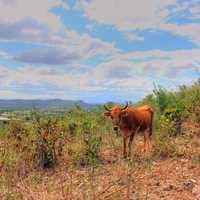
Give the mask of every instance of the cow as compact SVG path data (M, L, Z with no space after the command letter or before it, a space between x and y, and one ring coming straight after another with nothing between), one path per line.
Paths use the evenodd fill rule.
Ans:
M128 103L127 102L125 106L121 108L120 106L115 106L111 109L110 109L104 105L104 108L108 111L103 113L105 117L109 117L112 119L113 127L113 128L116 132L119 128L121 132L123 137L123 155L125 159L127 156L127 150L126 152L127 146L127 140L129 137L128 149L129 147L128 156L129 158L131 155L131 147L135 134L142 132L144 136L144 151L146 151L146 143L147 143L149 148L152 134L152 132L153 110L150 106L146 105L139 107L135 108L131 107L132 108L128 107Z

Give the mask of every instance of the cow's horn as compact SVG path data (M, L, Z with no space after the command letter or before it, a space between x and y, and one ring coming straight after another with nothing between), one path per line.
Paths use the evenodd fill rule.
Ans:
M104 107L107 111L111 112L111 111L105 104Z
M126 102L126 105L121 109L124 110L128 107L128 102Z

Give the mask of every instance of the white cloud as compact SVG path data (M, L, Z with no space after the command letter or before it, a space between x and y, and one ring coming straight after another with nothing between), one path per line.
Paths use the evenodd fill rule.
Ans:
M200 6L199 1L194 0L188 1L182 1L184 2L173 0L147 0L149 1L143 0L117 0L100 0L102 1L96 0L91 1L85 0L79 0L77 8L82 9L87 17L100 23L105 24L114 25L118 30L126 33L128 31L149 31L153 30L158 31L166 31L176 35L184 37L200 45L199 27L199 22L190 22L189 19L200 19ZM129 39L143 39L128 34ZM178 24L178 21L174 21L180 19L186 23Z
M133 33L127 32L126 34L125 32L125 37L130 40L140 41L144 41L144 37L138 35Z
M39 1L41 0L33 0L35 1L29 0L8 0L10 1L1 0L0 3L0 21L3 21L8 23L12 23L17 22L23 20L27 18L31 18L41 23L42 24L48 25L48 27L52 30L57 31L62 27L62 23L60 22L60 18L52 13L51 10L54 8L58 7L62 7L66 8L69 6L61 0L56 0L52 1L46 0Z
M117 51L114 45L92 37L87 34L80 34L72 30L66 29L59 17L52 12L52 9L58 7L64 7L68 10L68 5L61 0L50 1L46 0L41 1L37 0L33 1L29 0L9 0L11 1L0 0L0 40L5 41L17 41L31 43L40 45L39 49L33 49L18 53L18 55L11 56L19 61L44 64L62 64L74 62L78 62L83 59L87 59L95 55L103 55L107 54L109 55ZM50 63L51 59L53 63Z
M0 39L11 41L31 42L31 43L40 45L38 49L25 50L22 52L18 52L17 55L10 56L10 58L16 59L19 61L34 63L49 64L62 64L74 62L79 62L80 60L87 59L93 56L98 55L111 55L117 51L118 51L114 46L114 45L95 38L90 37L88 34L80 34L74 31L70 30L63 30L62 34L57 34L53 33L46 27L41 25L34 21L26 21L22 21L18 23L14 23L13 25L9 25L0 23L1 28L0 33ZM5 57L5 52L4 55L0 55ZM8 59L9 55L6 56Z
M64 48L65 47L69 46L72 51L76 51L77 52L82 51L82 53L86 53L86 51L88 55L85 57L89 57L97 54L108 54L112 55L112 54L117 52L118 51L115 47L113 43L108 43L103 41L99 39L93 38L87 34L83 34L80 36L77 32L73 31L66 31L66 40L63 44Z
M16 69L8 69L4 67L0 67L0 74L2 82L2 84L6 87L11 87L14 85L23 85L27 84L28 85L39 86L43 84L47 84L52 85L52 84L58 87L64 87L68 86L73 87L75 83L74 83L76 80L65 72L64 74L62 70L55 70L47 67L43 67L23 66L25 67L20 67Z
M16 91L11 88L10 89L2 90L0 88L0 94L1 98L8 99L14 99L12 98L19 99L54 99L52 98L57 99L57 98L64 99L68 99L68 100L72 99L77 100L78 98L77 94L72 93L64 91L50 91L46 90L45 92L41 93L34 94L30 92Z
M181 36L186 38L195 43L199 46L200 46L200 37L199 33L200 29L200 24L198 23L193 23L180 25L174 24L170 23L172 24L164 24L160 27L162 31L163 30L173 33L175 35Z
M128 30L132 29L133 30L150 29L158 27L161 22L168 16L169 12L165 7L169 5L174 4L177 0L147 0L149 1L143 0L117 0L119 1L113 0L100 0L102 1L96 0L90 1L84 0L80 0L78 7L84 11L86 16L101 23L114 25L120 30Z
M175 76L188 69L193 69L198 65L196 61L200 61L200 50L198 49L193 49L191 50L185 50L167 51L155 50L140 52L132 52L119 56L118 59L127 61L131 61L133 63L132 67L138 69L139 71L148 72L158 76L163 76L171 79L171 75L175 75Z
M12 59L12 56L7 53L3 51L0 51L0 59Z
M0 66L0 90L4 90L6 88L10 89L17 86L20 87L29 85L29 86L41 88L43 85L52 87L52 86L55 87L55 91L59 89L59 90L66 91L66 90L73 91L88 91L86 92L93 91L97 91L102 89L102 87L100 86L94 86L89 84L88 80L92 80L91 74L87 78L87 76L91 72L75 73L74 72L75 70L79 71L81 67L85 68L83 67L85 66L77 66L80 68L75 69L74 67L73 70L54 69L49 67L43 66L39 66L37 67L33 66L29 66L25 66L16 68L17 69L9 69L3 66Z
M103 55L109 56L114 55L118 50L113 46L115 45L110 43L104 42L99 39L93 38L86 34L80 35L74 31L70 31L66 30L64 35L62 37L50 35L45 38L35 37L31 38L30 36L28 39L34 41L36 40L37 45L39 41L39 47L27 50L24 50L20 52L14 53L10 55L4 52L0 52L0 57L7 59L11 59L23 62L29 63L54 65L58 64L79 63L81 60L88 59L96 55L101 56L105 56ZM14 37L25 38L24 35L19 34L18 36L14 34Z
M162 80L168 81L167 86L174 88L179 85L185 83L190 84L195 80L188 77L188 73L199 69L200 63L200 50L196 49L191 50L186 50L168 51L154 50L143 52L138 51L121 54L117 54L105 62L99 64L94 68L80 65L64 69L57 69L44 66L31 66L31 65L19 67L16 69L9 69L0 65L0 94L6 94L6 89L8 92L8 96L12 94L9 91L17 92L16 88L22 88L30 86L30 90L37 87L39 91L33 94L37 98L41 96L40 90L43 88L43 93L45 90L45 96L46 98L58 95L61 98L65 98L66 91L69 95L67 98L74 97L81 99L85 95L92 96L109 93L114 95L118 94L128 98L139 96L144 96L152 91L153 87L153 82L162 84Z
M94 29L94 25L90 24L87 24L85 27L86 30L91 31Z
M140 90L144 92L146 90L150 91L152 89L154 81L160 82L161 79L165 79L172 83L176 85L183 84L185 79L189 80L185 74L191 70L194 71L198 68L200 61L200 50L196 49L191 50L165 51L158 50L154 50L143 52L135 52L120 54L114 57L110 60L104 63L99 64L93 71L94 83L103 87L108 88L115 88L127 89L127 92L136 90Z

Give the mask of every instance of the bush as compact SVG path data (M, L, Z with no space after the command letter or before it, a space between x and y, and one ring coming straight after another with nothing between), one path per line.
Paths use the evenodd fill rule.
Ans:
M169 108L171 109L166 109L163 115L161 115L160 120L161 133L162 131L167 132L167 134L171 136L175 136L181 133L181 115L176 108Z
M57 160L57 155L62 152L62 145L56 146L57 142L61 139L63 139L63 133L61 129L60 121L58 119L54 120L49 119L47 120L42 120L38 118L33 125L29 123L25 123L21 121L12 122L8 128L8 132L4 136L3 141L0 147L0 167L7 175L10 174L15 175L13 174L24 175L34 168L42 168L51 167L55 165Z
M172 92L168 91L160 86L157 88L156 86L154 90L153 90L155 97L155 101L158 108L158 112L159 110L160 114L164 114L165 113L167 109L172 109L170 108L176 109L177 112L181 112L184 111L185 107L184 101L182 97L177 93L176 92Z
M16 151L18 152L22 152L29 148L31 138L30 137L30 131L28 126L27 126L23 123L19 121L15 121L10 124L8 132L8 138L11 142L16 147Z
M99 163L100 159L99 158L99 154L101 143L101 136L99 136L100 129L97 129L98 125L96 118L93 117L92 113L84 113L86 114L79 119L78 135L76 135L80 138L82 138L82 143L83 147L82 151L77 157L76 163L77 163L82 166L95 166Z
M178 146L175 143L172 138L170 138L169 134L166 132L162 132L157 135L156 145L154 146L152 154L153 156L154 157L163 159L176 156L179 154Z
M72 122L68 124L68 131L71 136L75 136L77 130L76 130L78 125L76 123Z
M37 120L36 127L35 126L36 134L36 140L35 142L36 146L34 158L35 162L37 163L36 166L41 166L39 167L46 168L51 167L55 165L57 160L56 148L56 144L59 139L63 139L63 133L61 130L61 124L59 120L58 119L54 120L48 119L47 121Z
M83 151L78 155L76 163L77 162L80 166L93 166L93 167L97 166L100 162L99 151L100 153L100 148L102 140L100 136L93 135L90 133L85 133L83 140L83 146L84 144Z
M2 182L5 188L9 191L11 186L16 180L18 176L25 176L31 168L33 163L32 161L33 153L32 136L30 128L28 125L20 121L15 121L17 122L11 122L8 127L6 133L2 136L0 144L0 172L2 172L2 176L0 178L0 182Z

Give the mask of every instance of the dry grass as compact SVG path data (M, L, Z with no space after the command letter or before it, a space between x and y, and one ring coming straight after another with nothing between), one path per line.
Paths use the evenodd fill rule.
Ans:
M74 166L67 151L60 164L53 169L45 171L39 171L31 172L27 177L21 178L19 177L7 187L4 185L0 186L1 190L0 199L7 200L13 199L18 200L89 200L148 200L155 200L159 199L174 200L196 200L198 195L194 192L194 188L200 186L200 140L199 133L195 128L195 131L189 133L175 138L164 138L165 142L158 138L151 152L144 154L142 152L143 140L139 137L135 139L133 150L133 155L131 160L126 160L122 159L121 142L121 138L108 134L104 137L100 155L101 159L101 164L95 168L91 167L83 168ZM74 152L78 143L74 143L75 146L70 147Z

